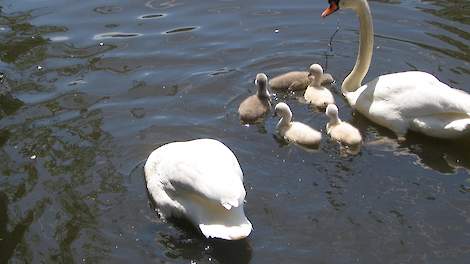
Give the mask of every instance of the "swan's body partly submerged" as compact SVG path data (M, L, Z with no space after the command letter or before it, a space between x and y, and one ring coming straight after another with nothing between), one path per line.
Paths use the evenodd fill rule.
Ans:
M256 75L255 83L257 87L257 91L255 95L252 95L245 99L240 105L238 110L240 118L243 122L248 123L253 123L259 120L265 116L271 108L270 99L270 95L267 86L267 77L264 73L260 73Z
M325 10L322 15L324 17L341 8L350 8L358 13L360 24L360 43L359 52L355 67L342 83L342 91L351 106L373 121L392 130L401 138L410 130L422 133L430 136L442 138L455 138L470 134L470 95L460 90L454 89L441 82L434 76L425 72L413 71L383 75L364 85L361 84L369 68L373 50L373 31L372 18L368 4L366 0L330 0L330 7Z
M313 66L310 66L309 71L293 71L282 74L271 79L269 83L271 88L274 90L288 91L292 91L305 90L315 78L312 74L310 68ZM329 85L335 81L331 75L331 74L326 73L321 76L320 83L323 85Z
M320 81L323 76L323 70L321 66L317 64L313 64L310 68L310 73L314 76L314 80L312 82L307 88L304 94L304 97L307 103L311 104L318 108L322 108L323 109L327 107L327 105L335 103L334 98L330 90L323 86Z
M281 118L277 125L277 129L279 134L282 138L288 142L292 142L306 147L314 147L318 146L321 140L321 133L317 131L309 126L300 122L291 122L292 117L292 113L288 105L281 102L276 105L275 110L276 115L279 115Z
M164 145L153 151L148 158L144 168L148 191L157 205L161 214L165 217L186 217L201 230L206 237L218 238L230 240L242 239L250 234L252 226L244 214L243 205L246 192L243 185L243 174L238 162L232 151L220 142L212 139L199 139L185 142L175 142Z
M327 106L325 113L329 117L329 121L326 126L326 131L331 137L333 139L339 142L348 146L356 147L362 144L362 137L358 129L348 123L343 121L339 118L337 105L331 104Z

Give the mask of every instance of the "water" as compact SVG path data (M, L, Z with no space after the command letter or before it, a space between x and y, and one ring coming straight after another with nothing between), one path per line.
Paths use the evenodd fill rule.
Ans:
M317 61L341 81L354 65L358 33L356 16L348 10L322 20L319 16L327 1L204 1L144 1L69 1L5 0L0 3L0 70L5 73L0 106L0 262L121 263L249 263L467 263L470 255L470 144L468 140L444 141L411 134L406 142L398 143L391 132L374 124L351 110L336 88L335 93L341 117L359 127L366 143L358 155L343 155L336 144L324 138L319 150L312 153L278 142L274 136L276 119L269 117L264 124L247 127L240 125L237 114L238 104L254 90L253 79L258 71L272 76L290 70L302 69ZM233 243L205 240L188 223L167 223L157 217L146 191L142 167L150 151L167 142L202 137L218 138L234 151L244 171L247 194L246 213L255 228L248 239ZM384 73L414 69L428 71L452 86L470 92L470 10L468 1L444 1L383 0L371 2L376 33L374 58L367 80ZM326 122L325 116L298 102L297 97L279 93L278 100L290 103L296 119L323 129ZM331 51L327 44L339 24L340 30L333 39Z

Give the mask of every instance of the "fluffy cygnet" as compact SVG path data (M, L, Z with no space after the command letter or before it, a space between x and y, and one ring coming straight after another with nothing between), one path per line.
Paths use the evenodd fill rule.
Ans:
M277 125L277 129L280 136L285 140L289 142L293 142L303 146L311 147L319 145L321 138L321 133L307 125L300 122L292 122L292 113L288 105L281 102L276 105L275 110L275 114L281 117L281 118Z
M337 106L333 104L329 104L326 109L326 115L329 117L329 121L326 126L327 133L334 139L346 145L353 146L361 145L362 139L360 132L358 130L358 129L346 122L340 120L338 116L338 110Z
M275 90L282 90L295 91L302 90L306 89L309 84L314 80L314 76L311 71L310 66L309 71L292 71L275 77L271 79L269 83L271 88ZM328 85L334 82L333 77L329 74L325 72L320 79L320 83L323 85Z
M314 80L307 88L304 94L304 97L307 103L311 104L319 108L326 108L330 104L335 104L334 98L330 90L326 88L322 85L320 81L323 75L323 70L321 66L317 64L310 65L310 74L314 76Z
M264 73L260 73L256 75L255 83L257 86L257 91L255 95L252 95L245 99L240 105L238 110L241 120L246 123L251 123L256 121L263 117L269 111L271 106L270 101L270 95L267 88L268 78Z

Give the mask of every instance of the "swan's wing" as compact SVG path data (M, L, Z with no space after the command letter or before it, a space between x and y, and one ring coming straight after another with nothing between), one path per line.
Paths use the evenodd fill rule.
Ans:
M470 95L460 90L454 89L441 82L432 75L424 72L404 72L392 74L384 75L367 84L368 88L365 90L366 94L365 97L371 102L375 104L380 103L389 107L389 111L394 111L408 117L414 117L455 113L459 113L470 114Z
M243 184L243 174L236 158L232 152L224 145L218 141L205 139L186 142L179 142L168 144L160 148L155 151L157 156L152 158L159 161L154 172L159 174L161 183L166 191L176 195L181 192L187 194L192 194L207 199L211 200L222 205L227 209L240 206L243 202L246 193Z

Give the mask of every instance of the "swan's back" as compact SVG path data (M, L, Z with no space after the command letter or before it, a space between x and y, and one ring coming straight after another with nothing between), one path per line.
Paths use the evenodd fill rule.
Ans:
M463 91L452 88L441 82L434 76L425 72L411 71L384 75L380 76L353 92L346 92L345 95L351 105L373 121L392 130L399 136L403 136L410 129L431 136L443 138L455 138L470 134L470 95Z
M435 77L428 73L416 71L409 71L384 75L377 78L357 90L357 99L356 106L359 111L368 111L367 106L374 104L380 104L384 107L389 107L388 111L393 111L404 115L413 117L434 115L446 113L465 113L470 114L470 95L460 90L454 89L441 82Z
M199 227L206 237L217 237L227 239L235 239L245 237L251 232L251 224L246 218L243 211L243 202L246 194L243 184L243 175L235 155L224 145L218 141L210 139L200 139L191 141L170 143L159 148L152 152L147 161L144 168L148 191L165 217L177 216L186 216Z

